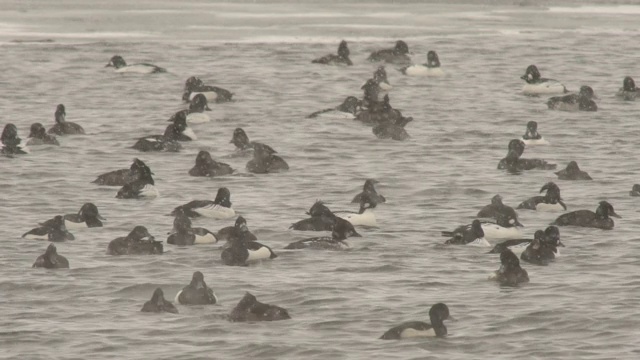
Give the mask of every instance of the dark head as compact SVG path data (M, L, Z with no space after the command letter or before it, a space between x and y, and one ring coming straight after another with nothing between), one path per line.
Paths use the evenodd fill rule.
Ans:
M192 76L187 79L185 83L184 90L186 92L190 92L204 85L203 81L195 76Z
M190 285L198 289L206 288L206 283L204 282L204 278L203 274L199 271L197 271L193 273L192 279Z
M578 101L579 101L579 109L582 111L597 111L598 107L596 103L592 100L586 97L580 97Z
M56 254L57 256L57 250L54 244L52 242L47 248L44 255L48 258L55 257Z
M360 88L364 90L364 96L363 98L364 102L372 103L373 102L377 102L379 97L380 89L381 91L380 87L377 82L373 79L370 79Z
M599 204L598 208L596 210L596 216L600 218L606 219L609 217L613 217L620 218L622 217L617 214L616 214L612 205L606 201L601 201Z
M527 129L525 135L527 137L533 139L539 138L538 136L537 129L538 125L536 121L529 121L527 124Z
M66 110L64 105L62 104L58 104L55 113L55 119L56 123L61 123L65 122L66 118Z
M347 59L349 58L350 52L348 48L347 43L345 40L342 40L339 45L338 50L338 56L342 58Z
M548 198L552 198L556 200L561 200L559 187L553 182L548 182L540 189L540 193L541 193L546 190L546 194L545 197Z
M372 198L369 193L365 192L361 195L359 212L360 214L364 213L365 210L369 209L373 209L377 206L377 202L373 199Z
M597 99L593 89L589 86L581 86L579 92L579 96L585 97L589 99Z
M529 83L534 82L540 79L541 78L541 74L540 73L535 65L529 65L526 70L525 75L521 76L521 80L522 79Z
M154 292L150 301L154 304L158 306L164 306L164 302L165 302L163 290L161 288L157 288Z
M180 136L187 128L186 118L183 116L179 116L174 119L172 124L168 125L165 131L164 135L167 139L174 140L179 138Z
M437 303L430 308L429 315L433 325L433 323L440 323L445 320L450 319L451 319L450 313L448 307L443 303Z
M198 167L206 167L214 163L214 161L208 151L200 151L197 156L195 161L195 165Z
M361 106L361 102L356 97L350 96L349 95L339 107L339 110L345 112L351 113L351 114L355 115L359 106Z
M627 76L627 77L624 78L623 83L623 90L626 91L637 91L634 80L632 77Z
M518 257L509 249L507 248L501 252L500 256L501 264L502 264L501 269L502 273L508 269L515 268L519 268L520 266Z
M545 232L542 230L537 230L534 234L534 240L538 240L540 242L544 241L546 238Z
M395 45L394 50L395 53L399 55L409 54L409 49L407 43L401 40L398 40Z
M237 148L244 149L250 146L250 141L245 131L241 128L236 128L234 131L232 139L229 143L233 143Z
M256 142L255 144L254 142L254 158L256 159L260 159L267 158L276 153L277 153L273 148L268 145Z
M87 218L93 219L106 220L99 213L98 209L96 205L92 203L85 203L81 208L79 212L79 215L86 219Z
M219 204L226 207L231 207L230 197L230 193L229 189L225 187L222 187L218 189L216 197L214 201L214 203Z
M212 110L208 107L207 99L205 95L200 93L200 94L195 95L193 99L191 100L189 108L190 111L199 112L208 111Z
M564 247L564 245L560 240L560 235L559 228L556 226L552 225L552 226L547 227L544 232L545 236L545 240L547 243L557 247L558 246Z
M311 207L307 213L309 215L312 217L323 216L330 216L334 214L331 211L321 200L317 200Z
M137 226L128 234L127 238L134 240L154 240L154 237L150 235L146 227L142 226Z
M387 74L384 66L379 66L375 72L373 74L373 78L378 84L383 82L388 84Z
M386 94L383 99L382 110L382 111L387 112L393 110L392 106L390 104L390 99L388 94Z
M178 233L185 233L191 230L192 223L190 218L180 209L175 213L175 217L173 223L173 231L177 232Z
M11 123L7 123L9 124L6 124L0 137L0 141L6 145L11 144L16 144L20 142L19 139L17 131L17 127L13 124Z
M640 193L640 184L634 184L632 187L632 192Z
M109 62L105 67L113 67L117 69L124 67L127 65L125 61L121 56L117 55L116 55L112 57Z
M139 174L145 171L151 174L153 174L150 170L150 168L141 160L135 157L129 169L131 174Z
M523 226L519 221L516 211L512 208L506 206L497 216L496 221L498 225L505 227L519 226Z
M501 195L497 194L491 200L491 204L495 206L503 206L502 198Z
M570 161L567 166L566 169L567 172L572 173L576 173L580 171L580 169L576 161Z
M364 184L363 189L364 192L372 193L376 193L376 191L374 185L379 183L377 180L373 179L367 179Z
M234 226L235 230L239 231L240 233L244 233L249 232L249 229L248 229L246 220L241 216L238 216L238 217L235 222Z
M30 128L30 132L29 137L32 138L36 138L43 139L46 135L46 130L42 124L40 123L33 123Z
M68 229L66 229L64 217L60 215L58 215L54 217L51 226L52 229L61 231L65 231Z
M337 240L344 240L350 237L361 237L361 236L348 221L338 221L334 227L332 231L332 239Z
M522 140L518 139L514 139L510 141L508 145L508 149L509 151L513 151L517 154L518 158L523 154L525 148L525 144Z
M482 228L481 223L480 221L476 219L476 220L473 221L471 225L471 230L475 238L476 239L483 238L484 236L484 232Z
M440 67L441 64L440 63L439 58L436 52L434 51L429 51L427 54L427 67L431 68Z

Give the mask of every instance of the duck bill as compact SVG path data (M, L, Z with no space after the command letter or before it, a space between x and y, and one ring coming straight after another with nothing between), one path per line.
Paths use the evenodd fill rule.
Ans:
M514 225L515 226L519 227L523 227L525 226L521 223L516 219L515 218Z
M107 219L106 219L100 215L99 214L95 217L98 219L103 221L107 221Z
M622 217L615 213L616 212L611 212L609 215L616 218L622 218Z
M114 65L110 62L104 66L106 67L104 68L110 67L114 67Z
M559 248L560 247L565 247L565 246L560 240L558 243Z
M210 109L208 105L205 105L204 109L206 110L204 111L211 111L211 107Z
M527 80L527 75L526 74L522 76L521 75L520 79L525 80Z
M354 231L352 235L350 236L353 237L362 237L360 234Z

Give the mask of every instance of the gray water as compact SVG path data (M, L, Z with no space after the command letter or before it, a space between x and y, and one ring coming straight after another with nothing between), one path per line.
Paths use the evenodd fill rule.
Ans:
M489 359L636 359L640 354L638 322L640 229L636 200L627 195L640 169L636 156L640 138L637 122L638 102L624 102L613 97L626 75L638 77L640 6L610 4L572 8L579 2L487 1L416 3L207 3L152 0L79 2L5 1L0 7L1 125L14 122L24 140L33 121L50 126L57 103L66 104L68 120L82 124L89 135L59 138L61 147L31 147L31 154L11 159L0 156L0 275L0 359L225 359L229 358L306 359ZM543 158L562 167L574 159L595 179L591 182L557 181L569 210L594 209L600 200L609 200L621 216L613 231L562 227L563 255L546 268L523 263L532 281L518 288L502 288L486 279L499 265L499 259L482 248L444 246L440 232L467 223L498 192L512 207L535 194L545 182L557 179L551 171L531 171L517 177L495 169L509 141L522 135L528 120L535 120L551 146L527 148L525 157ZM161 240L172 227L171 209L193 199L212 199L222 185L231 189L233 207L247 219L250 230L280 255L276 260L245 268L222 266L219 245L180 248L165 244L164 256L105 256L107 242L142 224ZM377 140L366 125L343 119L305 119L311 112L339 104L348 95L362 96L360 87L378 65L364 61L371 50L392 46L396 39L408 41L415 62L424 62L427 50L437 50L447 78L407 78L388 65L392 105L415 119L407 128L412 140L401 142ZM366 178L379 179L378 191L389 200L377 208L379 228L359 230L364 237L350 240L352 250L343 252L283 251L287 243L317 234L287 230L319 198L333 210L356 209L350 202ZM200 138L178 153L141 154L129 148L139 136L162 133L171 114L184 107L180 100L184 81L192 74L235 93L236 102L211 106L213 122L192 126ZM58 251L70 260L71 270L30 269L32 263L48 244L20 239L23 233L57 214L72 213L91 200L108 220L104 228L75 231L76 241L58 244ZM599 111L591 114L547 111L544 98L523 97L521 76L528 64L537 64L543 76L560 79L571 91L586 83L596 89ZM117 189L89 183L100 173L129 166L134 156L143 159L153 170L160 198L144 201L114 199ZM171 299L199 269L220 300L219 306L179 307L180 315L139 313L141 306L159 285ZM445 301L457 321L448 323L448 338L391 342L376 340L385 330L406 320L427 320L430 305ZM252 139L272 145L292 168L286 174L254 175L243 169L249 157L236 154L229 141L235 127L243 127ZM287 308L293 320L271 323L231 323L224 319L247 290L260 300ZM238 170L235 175L210 179L186 175L201 148ZM165 75L116 74L103 66L117 53L130 63L150 62L168 69ZM354 67L338 68L309 64L312 59L335 51L340 39L349 41ZM527 237L548 225L559 213L519 212ZM234 221L196 220L194 224L215 231Z

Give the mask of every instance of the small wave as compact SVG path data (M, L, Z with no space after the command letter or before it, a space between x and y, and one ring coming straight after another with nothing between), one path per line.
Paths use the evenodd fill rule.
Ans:
M551 7L547 10L550 12L563 13L571 13L594 14L598 14L600 15L605 14L609 15L613 14L620 15L636 15L640 14L640 6L624 5L619 6L592 6L570 7Z

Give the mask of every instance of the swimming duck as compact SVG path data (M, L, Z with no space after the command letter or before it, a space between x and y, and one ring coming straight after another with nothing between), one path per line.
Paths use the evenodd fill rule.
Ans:
M205 123L211 121L210 116L206 112L211 110L208 106L208 102L206 97L203 93L198 93L191 99L190 104L188 109L186 110L179 111L176 115L179 113L184 114L188 122L192 124L198 124Z
M374 72L372 78L385 93L392 89L392 87L389 83L385 66L379 66Z
M176 152L182 149L182 145L179 143L180 139L185 139L184 135L186 130L188 134L194 132L188 130L185 116L176 116L172 124L168 125L163 135L153 135L140 138L131 148L144 152L158 151L171 152Z
M29 151L25 145L21 145L21 140L18 135L17 128L14 124L10 123L6 124L0 137L0 153L10 156L21 154L27 154Z
M50 244L47 248L44 254L39 256L31 267L36 268L45 268L50 269L69 268L69 263L67 259L63 256L59 255L56 248L54 244Z
M297 222L291 225L290 229L302 231L332 231L337 224L337 223L342 222L348 224L347 226L353 228L353 225L349 222L336 216L322 201L318 200L311 207L307 214L311 216L311 217Z
M547 242L544 236L544 232L539 230L542 234L542 238L538 238L534 237L534 239L526 248L522 253L520 257L521 260L537 265L548 265L549 262L555 259L556 246L552 245L551 243Z
M248 230L245 219L240 215L236 220L234 227L234 231L229 241L231 245L221 252L221 259L225 265L234 266L246 266L254 262L276 258L277 256L271 248L256 241L249 241L247 236Z
M548 108L553 110L572 111L597 111L597 106L593 100L596 96L592 88L588 86L581 86L579 93L557 97L550 98L547 102Z
M635 197L640 196L640 184L634 184L632 187L632 189L629 194L631 195L629 196L633 196Z
M208 151L200 151L196 157L195 166L189 170L188 174L192 176L203 177L209 177L222 176L232 174L234 170L232 169L230 165L221 162L217 162L213 159Z
M326 115L345 117L353 118L356 114L358 109L361 105L361 101L355 97L349 96L344 100L342 104L336 107L317 111L307 116L307 118L315 118L319 116Z
M166 69L151 64L145 63L140 63L128 65L122 57L118 55L116 55L111 58L109 62L105 67L113 67L115 72L121 73L124 72L129 72L146 74L157 73L162 73L166 72Z
M116 170L106 173L100 175L92 182L99 185L114 186L123 186L128 183L130 183L138 179L141 172L145 167L148 168L146 164L142 160L135 158L131 165L128 169L122 169Z
M137 226L125 237L120 237L113 240L108 244L107 255L142 255L163 254L163 244L159 241L155 241L153 236L150 235L145 226Z
M312 60L312 63L315 63L329 65L344 65L349 66L353 65L352 61L349 58L350 52L348 48L346 40L342 40L339 45L337 55L331 54L322 57L317 59Z
M640 89L636 87L633 77L626 76L623 81L623 87L619 89L619 90L616 94L616 96L628 101L635 100L637 95L640 91Z
M587 172L580 170L580 169L576 161L570 161L567 166L566 169L556 172L555 173L560 180L592 180L592 179Z
M85 134L84 129L79 125L75 123L66 121L66 110L64 104L59 104L56 109L55 114L55 120L56 124L50 128L47 132L48 134L65 135L78 135Z
M75 238L71 233L67 231L64 220L63 216L58 215L45 225L33 229L23 234L21 238L41 240L46 240L54 242L60 242L68 240L74 240Z
M172 115L168 121L172 123L177 126L182 127L182 124L184 124L184 130L179 131L174 139L182 142L193 141L197 140L197 136L191 127L188 126L187 122L190 116L188 111L179 111Z
M377 203L370 198L368 194L364 194L360 200L360 206L358 212L341 211L334 212L334 215L339 217L350 222L354 226L360 226L377 227L377 223L375 214L373 210L374 210L377 205Z
M518 139L514 139L509 142L507 156L499 161L497 169L505 169L512 172L516 172L524 170L530 170L534 169L545 170L553 170L558 166L555 164L551 164L541 159L522 159L521 157L525 149L525 145L523 141Z
M427 54L427 63L423 64L416 64L406 67L399 69L404 75L413 76L419 76L440 77L445 75L441 68L441 65L437 53L434 51L429 51Z
M516 212L512 208L503 204L501 195L497 194L491 200L491 204L487 205L480 210L476 216L480 218L495 218L508 216Z
M521 76L521 79L525 80L526 84L523 88L523 93L527 95L554 94L565 93L568 92L563 84L556 80L552 79L542 78L539 71L535 65L529 65L526 70L525 75Z
M549 143L538 133L537 129L538 125L536 121L529 121L527 124L527 128L525 133L522 138L522 141L527 145L548 145Z
M484 233L481 222L477 219L472 222L471 227L466 226L462 226L457 228L452 232L447 232L443 231L442 236L452 237L446 241L445 244L465 245L482 246L488 246L490 245L484 237Z
M379 183L376 179L367 179L364 184L362 192L356 195L353 199L351 203L360 203L363 196L367 195L373 201L377 203L382 203L386 202L385 197L377 193L374 185Z
M44 126L40 123L33 123L30 128L30 132L29 136L26 141L26 145L33 145L31 146L40 145L54 145L58 146L60 145L55 136L47 134Z
M588 210L580 210L564 214L558 217L551 225L566 226L576 226L597 228L607 230L611 230L614 226L614 222L610 217L622 218L617 214L616 214L612 205L606 201L601 201L595 212Z
M267 145L260 143L253 143L254 153L253 159L248 162L245 168L250 172L258 174L272 173L277 172L287 171L289 168L288 164L280 157L272 154L278 153L274 149Z
M200 79L194 76L188 78L185 84L182 100L188 102L194 98L198 94L203 94L206 98L208 102L213 102L220 103L232 101L233 94L229 90L214 86L208 86Z
M555 183L549 182L540 189L540 193L546 191L545 196L535 196L525 201L518 205L517 209L525 209L541 211L563 211L567 209L566 206L562 200L560 194L560 189Z
M177 212L182 211L186 216L194 218L202 216L217 219L224 219L234 217L236 213L231 207L232 203L230 201L230 193L229 189L225 187L222 187L218 189L216 197L213 201L209 200L194 200L181 206L176 207L171 214L171 215L175 216Z
M77 229L99 227L103 226L102 220L106 220L99 213L97 206L92 203L85 203L77 213L63 215L65 227L68 229ZM53 218L39 225L44 226L53 226L55 222Z
M231 246L232 239L239 233L241 234L245 241L257 241L257 237L247 229L243 232L237 232L235 225L225 227L217 231L215 235L218 241L224 241L227 243L222 247L225 248Z
M137 164L140 166L138 178L135 180L122 186L116 195L116 198L127 199L154 198L160 195L155 187L155 183L152 177L152 173L149 167L143 164Z
M287 310L278 306L262 303L257 300L255 296L248 292L244 296L229 315L229 321L236 322L272 321L284 320L291 319L291 318Z
M488 240L517 239L522 237L521 229L522 225L518 220L515 211L511 212L505 211L504 215L500 213L495 222L475 220L469 225L463 225L458 227L452 231L443 231L441 236L452 237L445 243L452 244L466 244L477 241L471 245L485 246L489 246ZM482 229L482 232L479 231L478 226Z
M191 221L183 212L178 212L174 220L173 227L174 233L169 235L167 239L168 244L183 246L189 245L202 244L217 243L218 240L212 232L204 228L199 227L193 228Z
M410 64L411 60L408 55L409 51L408 45L403 40L398 40L395 45L393 49L387 49L379 50L372 52L368 58L368 61L384 61L388 63L401 64Z
M236 128L233 133L232 140L229 142L236 146L237 150L242 150L242 151L250 149L254 149L253 148L254 143L250 141L245 131L241 128Z
M502 286L517 286L518 284L530 282L527 271L521 268L519 259L511 250L506 249L500 253L501 266L489 279L499 282Z
M155 312L153 313L167 312L177 314L178 312L177 308L170 302L164 298L164 294L161 288L157 288L154 292L151 299L144 304L140 312Z
M341 250L348 249L349 245L345 240L349 237L361 237L361 235L355 231L352 226L346 226L346 222L341 222L336 224L332 232L331 237L317 237L300 240L292 243L286 246L285 249L305 249L305 248L321 250Z
M388 340L394 340L410 338L425 337L443 337L447 335L447 329L444 324L444 320L452 319L449 312L449 308L443 303L437 303L430 308L429 315L431 323L416 321L406 322L392 328L383 334L379 339Z
M177 293L174 301L183 305L210 305L217 303L217 298L212 289L208 287L204 280L204 275L199 271L193 272L193 275L190 284Z

